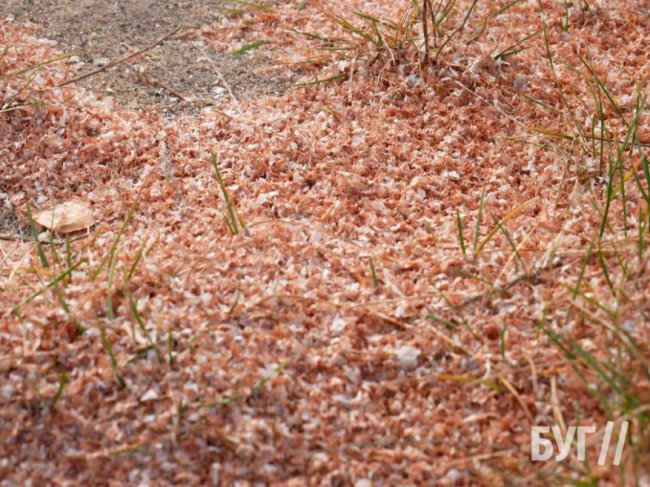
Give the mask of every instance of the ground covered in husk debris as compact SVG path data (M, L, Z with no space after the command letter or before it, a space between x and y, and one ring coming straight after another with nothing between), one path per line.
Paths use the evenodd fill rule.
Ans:
M200 25L184 26L169 39L129 61L135 82L155 78L165 98L110 95L90 81L65 83L103 64L76 56L24 71L66 53L65 46L47 39L44 29L20 16L0 22L0 476L0 485L502 485L558 485L580 481L603 485L648 485L650 284L648 248L650 113L646 96L650 87L650 17L648 1L532 2L458 2L438 27L429 26L430 55L425 60L421 27L412 1L319 0L236 4ZM620 466L597 465L601 437L589 441L586 463L572 455L562 463L531 461L531 426L595 424L601 432L606 420L631 423ZM65 241L63 235L30 235L29 215L69 200L91 206L97 224ZM175 61L201 63L201 95L166 91L174 76L155 71L155 50L185 41L195 54ZM111 60L147 45L148 39L110 52ZM251 75L229 79L226 65L239 65ZM237 79L258 80L242 89ZM220 187L210 153L224 182ZM98 73L106 83L112 70Z

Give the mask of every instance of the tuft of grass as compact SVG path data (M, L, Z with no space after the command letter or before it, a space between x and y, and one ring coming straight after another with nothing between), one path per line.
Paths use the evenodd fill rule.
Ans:
M36 91L30 89L39 74L45 67L71 57L75 54L73 53L66 54L23 68L19 68L12 71L6 71L2 68L9 51L16 46L6 45L0 54L0 82L7 83L17 83L18 85L10 96L0 96L0 114L20 109L34 105L47 105L47 103L37 97ZM0 88L0 93L4 90Z
M18 311L21 307L30 302L37 297L41 295L46 291L51 288L55 288L67 277L71 275L73 271L80 267L82 264L87 263L87 259L82 259L75 264L69 268L57 275L48 283L28 297L16 305L12 308L12 312L14 315L18 315ZM79 331L81 332L86 331L82 327Z
M413 0L402 11L396 20L390 20L356 10L342 12L320 9L328 21L342 28L342 34L335 37L325 37L311 32L293 31L320 43L317 47L324 55L303 62L307 64L316 64L347 60L352 67L360 61L372 64L381 59L387 60L386 64L399 62L409 54L423 54L421 61L425 64L429 61L431 50L436 61L445 55L457 52L459 48L478 40L493 22L523 0L515 0L500 8L475 23L476 27L467 41L461 42L462 35L468 26L479 2L473 0L463 8L457 0ZM516 54L526 49L525 43L542 31L537 31L525 36L496 55L496 59L502 59ZM344 72L308 83L300 86L334 81L350 77L356 70L350 68L350 72ZM417 33L421 28L421 36Z
M504 60L531 47L533 42L540 42L551 69L550 82L558 94L556 103L517 93L561 123L549 127L531 128L520 124L525 131L541 136L535 141L524 141L540 150L567 162L563 179L576 178L574 188L585 188L596 216L595 222L584 218L584 248L570 248L571 255L579 255L573 270L563 258L556 267L556 238L538 268L532 268L524 244L536 229L536 225L522 238L508 228L515 218L531 206L535 199L526 202L510 211L501 219L493 219L486 235L482 236L485 190L481 194L471 245L464 234L459 212L454 216L462 253L470 246L477 259L482 258L497 235L501 234L510 249L510 257L503 269L513 260L524 274L504 286L482 276L460 271L458 275L487 284L492 290L481 295L486 300L471 298L458 305L445 297L445 310L428 313L427 319L455 331L468 320L464 315L465 306L490 300L490 306L498 306L499 301L491 299L496 291L523 282L536 290L543 278L544 292L568 291L566 310L545 301L535 324L541 346L547 343L561 351L567 367L575 372L607 420L625 419L632 421L632 430L619 471L620 485L631 485L649 471L647 452L650 442L650 398L644 388L650 379L650 360L647 347L639 331L650 319L643 290L647 289L648 243L650 232L650 168L647 155L648 144L640 140L639 127L648 108L647 95L637 88L635 93L616 94L579 51L577 67L553 56L552 29L572 31L567 13L562 25L547 26L544 10L546 2L540 1L541 26L507 47L495 49L493 58ZM459 44L460 33L453 33L462 24L452 23L453 11L446 21L451 30L435 39L431 19L436 4L431 1L422 5L429 16L429 36L434 45L433 52L438 55ZM585 463L573 463L562 471L561 477L582 485L596 485L602 473ZM502 322L495 347L502 358L515 353L506 349L507 327ZM479 22L479 32L499 15L521 2L514 0ZM515 386L500 376L501 384L523 406ZM560 75L559 65L578 75L578 84ZM556 277L552 271L542 277L541 271L559 267L570 277ZM596 161L603 186L596 183L594 172L591 161ZM578 410L567 424L573 424L581 418ZM622 98L633 99L634 105L619 103ZM530 421L536 420L530 411L524 408ZM572 408L568 407L561 413L571 415Z
M68 252L68 268L57 275L47 284L19 303L12 308L12 314L18 317L20 308L45 292L50 288L54 289L55 294L61 307L72 323L79 334L83 334L86 330L72 315L69 307L62 293L61 286L65 281L66 278L71 279L71 273L84 263L88 263L86 259L82 259L76 263L72 264L70 255ZM39 238L37 228L31 212L30 206L27 204L27 214L33 239L34 240L41 265L44 270L51 270L51 265L46 255L43 244ZM50 246L53 252L56 256L56 250L54 246L50 231ZM60 259L56 259L60 268Z
M308 64L328 63L332 61L346 61L350 68L346 71L305 85L327 82L343 79L350 76L356 72L355 66L360 61L373 63L380 59L386 59L391 63L397 62L400 53L404 52L406 46L416 46L416 33L414 27L417 20L415 5L413 4L404 9L397 20L393 21L378 17L363 11L355 10L343 12L336 12L325 9L319 9L328 21L340 27L342 33L336 37L325 37L315 33L295 30L292 31L318 42L316 49L322 52L323 56L304 61Z
M131 281L137 267L146 253L150 252L157 243L157 239L145 251L145 245L140 247L128 270L124 270L123 281L123 287L128 298L132 314L143 334L146 337L150 344L150 348L154 349L158 362L162 362L162 358L158 347L155 342L151 338L137 309L138 301L133 295L131 290L132 286Z
M245 224L236 211L232 203L223 179L218 167L215 153L211 151L211 161L215 172L216 178L223 196L227 210L227 215L224 215L224 220L231 234L236 236L240 233L240 229L244 231L245 234L248 234L248 230Z
M446 47L451 44L456 37L461 35L467 24L477 4L478 0L472 0L472 2L468 8L465 14L461 23L449 33L445 39L437 50L435 56L436 60L441 55ZM426 23L426 19L422 20ZM455 1L450 3L455 3Z
M343 28L343 29L352 36L343 40L351 47L358 47L359 43L352 40L355 38L375 48L378 55L379 54L389 53L403 46L408 38L403 37L403 31L402 27L392 22L358 11L352 11L353 20L331 11L323 11L327 19ZM359 20L361 24L354 23Z
M552 57L547 26L544 19L544 5L540 2L544 47L554 83L559 95L559 107L530 101L559 114L567 122L568 132L551 129L535 130L549 140L549 144L561 147L556 153L566 155L568 163L575 165L578 183L586 185L591 195L591 204L599 219L591 231L572 284L558 284L570 291L571 301L568 309L561 313L564 323L551 324L542 317L535 325L563 354L568 365L580 379L607 418L611 420L622 418L632 421L633 429L619 471L621 485L632 485L650 466L644 458L650 441L650 417L647 406L650 399L639 385L650 381L650 362L645 344L633 330L650 319L639 296L639 290L648 287L644 271L648 266L647 243L650 209L650 173L644 146L638 138L638 129L642 114L647 108L646 96L638 89L634 106L625 111L607 84L606 79L601 79L586 58L578 54L579 66L566 66L581 78L585 88L583 98L577 89L559 78L556 65L563 62ZM601 192L583 175L581 163L586 157L599 162L598 175L607 183ZM601 338L605 346L592 349L583 342L583 337L592 335ZM585 481L597 479L586 465L575 465ZM630 253L627 243L633 241L628 233L636 224L635 251ZM629 201L633 196L636 201L637 209L634 219L631 214ZM568 331L576 323L581 324L579 337ZM590 128L584 123L586 106L591 112ZM568 17L564 18L562 29L568 31ZM593 284L595 279L602 282L602 290Z
M119 230L117 235L110 248L108 253L103 256L95 270L91 273L90 277L91 281L95 281L108 262L109 273L112 266L114 268L118 246L121 238L136 211L139 204L139 199L136 199L132 204Z

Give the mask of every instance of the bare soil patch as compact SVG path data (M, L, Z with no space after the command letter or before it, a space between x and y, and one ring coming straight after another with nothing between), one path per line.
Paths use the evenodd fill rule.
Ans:
M200 38L200 27L209 25L226 16L236 16L240 13L224 0L182 1L147 0L133 2L106 0L56 1L6 0L3 4L3 14L13 14L18 20L34 22L45 27L43 35L58 42L60 51L78 54L77 76L81 76L132 52L152 44L169 32L181 26L177 35L132 60L83 80L81 84L98 93L115 97L123 107L132 109L157 108L166 113L194 113L202 106L215 102L215 96L222 93L223 84L212 65L217 67L237 97L246 100L283 93L290 85L286 79L278 79L267 71L272 57L262 49L247 55L235 56L229 51L217 52L207 48L202 54L191 44Z

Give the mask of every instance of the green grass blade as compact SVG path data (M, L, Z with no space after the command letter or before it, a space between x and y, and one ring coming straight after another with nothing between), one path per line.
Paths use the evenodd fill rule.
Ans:
M479 203L479 205L476 224L475 227L473 239L473 249L476 253L479 238L480 228L482 221L482 217L484 201L485 193L485 187L482 191Z
M27 213L30 225L31 232L34 240L36 244L39 257L43 268L49 268L50 265L46 256L41 242L38 237L38 233L35 222L33 219L29 203L27 205Z
M105 329L103 325L99 324L98 326L100 330L102 344L109 357L112 369L120 387L123 388L127 385L120 371L118 363L109 340L108 340Z
M49 408L51 412L55 409L56 405L62 396L65 387L68 381L67 374L63 371L60 376L59 384L57 390L50 403Z
M10 77L17 76L24 74L31 71L40 69L46 66L57 62L71 57L75 55L74 53L69 53L51 59L35 65L27 67L17 71L7 73L0 75L0 80Z
M239 231L238 222L239 219L237 218L227 190L225 184L218 167L215 152L210 152L211 160L219 186L221 190L227 208L228 216L226 223L230 231L234 235L238 235Z
M466 255L466 250L463 232L459 211L457 209L456 214L456 221L459 239L460 244L463 255Z
M96 270L91 275L91 281L94 281L100 274L107 262L109 263L109 268L113 264L114 256L120 240L126 228L130 222L139 204L139 199L138 197L131 206L124 221L121 226L116 237L111 246L108 253L102 258Z
M373 281L374 287L379 287L379 282L373 260L372 256L368 256L369 264Z
M130 307L132 314L138 325L142 333L150 344L154 351L158 362L162 364L162 357L160 352L157 346L151 337L147 330L140 314L137 308L138 304L138 300L133 298L133 297L130 293L128 297Z
M258 48L268 43L268 41L264 40L261 40L248 44L237 50L232 52L231 54L235 56L240 56L250 51Z

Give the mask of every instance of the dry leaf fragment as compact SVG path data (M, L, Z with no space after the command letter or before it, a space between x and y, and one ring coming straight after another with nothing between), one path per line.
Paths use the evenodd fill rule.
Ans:
M83 204L75 202L65 202L50 209L39 212L34 217L34 221L43 226L56 232L63 233L69 233L88 228L95 224L92 211L89 207Z

